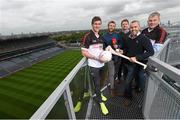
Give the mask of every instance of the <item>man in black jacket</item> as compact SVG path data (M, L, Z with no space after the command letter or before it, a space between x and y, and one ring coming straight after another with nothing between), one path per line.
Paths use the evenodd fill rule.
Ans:
M130 33L129 27L129 23L128 19L123 19L121 22L121 31L119 33L122 38L122 45L123 43L127 38L128 40L128 37ZM124 65L124 61L127 59L123 59L122 58L121 63L119 67L118 75L117 84L120 84L121 82L122 74L123 72L123 79L124 81L127 73L126 67L125 69Z
M124 42L124 52L126 56L130 57L130 60L128 61L126 61L125 66L127 70L127 75L125 81L125 90L124 94L126 98L125 102L125 106L129 106L131 104L132 96L132 91L131 84L134 77L134 74L137 73L137 75L144 75L141 73L144 72L142 67L136 64L135 61L139 61L141 62L154 54L154 51L151 43L149 39L142 34L140 32L140 25L139 21L135 20L130 23L130 34L127 40L125 41ZM144 79L140 79L145 81L145 76L142 76ZM135 70L139 69L138 70L138 71Z

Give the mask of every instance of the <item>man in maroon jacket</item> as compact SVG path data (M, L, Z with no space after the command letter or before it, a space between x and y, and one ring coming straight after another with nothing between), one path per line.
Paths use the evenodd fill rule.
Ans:
M158 52L162 46L165 41L167 34L166 30L159 25L160 23L160 13L156 12L154 12L149 15L147 23L148 23L148 27L142 31L142 35L143 34L150 39L153 46L155 52Z

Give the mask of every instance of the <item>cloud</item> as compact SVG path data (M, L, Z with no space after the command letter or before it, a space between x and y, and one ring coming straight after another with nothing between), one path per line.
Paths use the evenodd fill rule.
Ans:
M113 20L117 21L118 25L123 18L128 18L129 20L136 19L140 20L142 24L146 25L146 21L149 14L154 11L159 11L163 20L161 21L166 21L170 19L174 21L178 21L179 17L178 16L180 12L180 1L176 0L165 0L167 1L159 0L141 0L137 1L131 0L98 0L100 1L94 0L78 0L74 1L70 0L0 0L0 33L3 34L17 33L26 32L43 32L50 31L82 29L90 29L91 26L90 23L93 16L97 15L101 17L103 21L103 28L105 28L108 21Z
M176 4L179 3L177 0L169 0L165 1L159 0L141 0L134 2L126 1L113 4L111 4L110 8L106 9L106 15L112 15L116 14L117 15L129 17L131 16L135 16L143 14L152 12L153 11L158 11L170 8L173 8L177 6L180 6L180 4Z
M17 10L25 8L27 5L28 7L29 2L28 4L28 1L16 0L6 0L2 2L1 0L0 4L1 2L0 10L2 11L13 10Z

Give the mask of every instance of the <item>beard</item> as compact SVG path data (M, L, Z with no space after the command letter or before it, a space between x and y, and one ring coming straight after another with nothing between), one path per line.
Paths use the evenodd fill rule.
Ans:
M138 30L135 30L131 31L132 35L137 35L139 31Z
M107 31L112 32L116 31L114 30L116 29L110 29Z

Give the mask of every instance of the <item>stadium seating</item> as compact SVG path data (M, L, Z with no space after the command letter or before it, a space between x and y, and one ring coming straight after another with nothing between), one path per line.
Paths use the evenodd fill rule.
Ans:
M63 49L56 46L56 42L48 37L49 36L35 36L29 37L19 36L15 38L10 36L4 38L0 37L0 78L10 74L14 72L25 68L26 67L31 66L31 65L55 55L56 54L63 50Z

